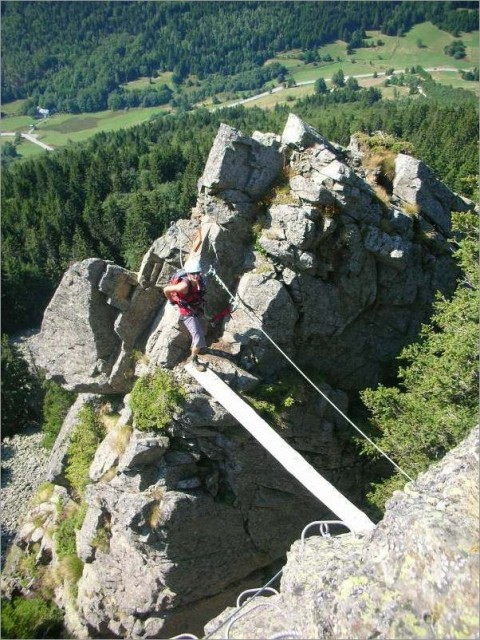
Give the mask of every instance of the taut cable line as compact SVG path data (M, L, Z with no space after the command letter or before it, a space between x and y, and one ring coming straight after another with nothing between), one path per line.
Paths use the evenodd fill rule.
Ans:
M302 376L345 420L403 475L410 481L414 479L406 472L365 433L316 385L298 366L277 344L263 328L261 319L255 313L238 295L235 297L218 275L214 267L211 265L206 275L213 275L222 288L227 292L230 297L231 302L239 302L244 308L248 316L257 322L259 329L271 343L283 356Z

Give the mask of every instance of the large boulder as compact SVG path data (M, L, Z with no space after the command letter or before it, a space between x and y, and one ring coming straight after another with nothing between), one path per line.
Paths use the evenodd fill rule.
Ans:
M258 140L243 135L235 129L225 124L221 124L208 158L204 172L199 182L199 191L206 191L212 193L219 193L230 190L238 190L243 192L253 199L260 198L272 184L282 167L283 159L282 155L279 151L279 145L274 138L269 139L270 144L264 144Z
M334 146L329 143L327 139L322 136L311 126L300 119L296 114L290 113L283 131L281 138L282 144L293 148L302 150L315 145L321 145L335 155L337 154Z
M441 232L448 233L451 227L451 211L465 211L469 209L469 204L439 181L430 167L417 159L405 154L398 154L395 163L395 175L393 183L393 195L402 203L416 206L421 215L438 227Z
M114 324L118 314L118 309L109 305L106 296L99 291L99 284L108 265L106 261L93 258L73 265L68 269L45 312L38 347L37 363L49 372L50 376L71 390L86 392L92 391L93 384L96 390L109 385L109 374L120 350L121 341L114 331Z
M356 538L338 529L335 537L311 537L292 545L281 579L280 595L257 597L237 612L229 608L205 627L205 634L213 638L223 638L229 620L229 638L260 638L273 637L310 638L364 638L475 637L479 627L478 600L480 571L478 552L479 519L478 514L478 427L463 443L401 492L396 492L387 505L386 514L374 531L365 538Z
M41 330L34 343L36 364L46 371L47 376L59 382L68 390L83 393L126 393L131 389L133 382L133 353L146 328L150 325L157 310L161 293L152 280L146 281L139 285L136 275L105 260L93 258L74 264L68 269L45 312Z
M237 294L239 301L238 306L226 323L223 339L228 343L242 345L242 349L240 361L245 369L251 369L253 365L263 372L278 364L281 360L279 354L265 335L266 333L284 350L291 354L298 313L287 288L270 274L247 273L241 279L238 287Z

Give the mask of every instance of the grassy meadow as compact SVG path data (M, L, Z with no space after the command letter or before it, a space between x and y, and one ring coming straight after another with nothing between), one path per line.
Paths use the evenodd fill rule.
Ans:
M361 87L380 86L385 98L392 99L406 94L408 90L403 87L382 87L386 71L392 68L399 72L418 65L431 70L432 77L438 82L455 87L461 87L479 94L479 83L462 80L458 70L472 68L478 65L479 31L459 36L466 46L467 56L462 60L456 60L444 54L444 48L456 38L429 23L423 23L414 27L402 37L384 35L377 31L367 31L368 41L375 43L374 47L359 49L347 56L345 42L338 41L318 49L320 57L330 55L334 61L305 64L301 58L301 50L294 50L282 53L265 63L279 62L288 68L289 74L299 86L288 88L250 100L244 105L271 109L277 104L291 103L293 107L294 101L314 92L313 82L322 76L328 83L335 72L341 68L346 76L367 76L358 78ZM18 114L24 101L19 100L1 106L4 116L0 122L0 132L26 132L35 124L35 135L43 142L54 147L61 147L73 142L81 142L101 131L112 131L146 122L151 116L172 111L168 106L77 114L55 114L49 119L42 121ZM151 85L166 84L173 88L172 72L163 72L156 78L141 78L123 85L126 90L143 89ZM221 104L215 105L212 97L196 105L210 108L221 108L238 102L240 98L231 94L218 94ZM23 156L46 152L36 145L23 141L18 151ZM187 96L190 90L189 85L196 84L198 78L188 78L184 90ZM311 84L300 85L303 81ZM378 78L372 77L376 71ZM379 40L384 43L377 46Z
M121 86L126 90L130 91L137 90L143 90L149 87L156 88L154 87L159 86L165 84L173 90L175 86L172 80L173 72L165 72L157 74L159 75L154 78L142 77L124 84Z
M73 142L81 142L102 131L112 131L137 125L160 113L166 113L171 109L167 106L163 107L140 108L117 111L110 110L93 113L71 114L56 114L45 120L36 120L28 116L14 116L1 119L1 131L20 131L25 132L29 130L31 125L35 125L34 133L39 140L54 147L61 147Z

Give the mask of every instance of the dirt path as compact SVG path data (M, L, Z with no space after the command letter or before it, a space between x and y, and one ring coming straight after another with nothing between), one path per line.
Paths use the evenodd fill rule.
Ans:
M20 136L23 138L49 151L53 151L54 147L46 144L37 139L34 135L20 132ZM0 135L5 137L9 136L13 137L17 134L14 132L2 132Z

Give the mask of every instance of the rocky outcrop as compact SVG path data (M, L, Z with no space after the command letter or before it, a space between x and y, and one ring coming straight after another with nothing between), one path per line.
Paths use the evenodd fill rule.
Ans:
M286 540L292 543L303 523L329 512L302 488L218 405L210 400L202 388L182 374L188 398L182 412L168 430L169 436L133 431L120 456L116 431L112 430L100 446L90 471L92 481L107 472L104 460L112 465L114 473L109 479L96 481L86 488L87 514L78 538L77 550L86 564L79 586L78 607L83 620L93 634L141 637L155 629L160 636L182 632L185 624L197 631L206 614L210 599L221 593L225 598L231 585L269 564L284 553ZM316 467L328 469L337 484L344 468L351 468L347 480L340 484L353 496L362 473L349 443L336 444L337 434L345 428L341 420L323 400L313 400L306 391L303 402L285 414L282 435L293 444L301 442L301 448ZM209 365L238 389L249 389L258 382L251 375L223 359L212 357ZM331 390L325 385L322 389L345 411L348 403L345 394ZM100 550L93 543L100 530L108 535L108 548ZM289 505L294 505L295 513L288 516Z
M470 205L462 198L453 193L438 180L431 169L421 161L404 154L398 154L395 163L395 176L393 182L393 195L399 202L418 206L419 210L424 218L434 225L443 233L449 233L451 226L451 220L450 215L451 211L466 211Z
M309 495L183 370L182 363L189 351L189 339L174 307L166 305L160 289L181 263L196 233L203 239L199 252L205 272L211 267L206 298L206 315L215 316L236 296L230 317L208 330L208 365L240 393L252 393L260 385L284 378L285 358L270 340L317 379L326 379L320 388L346 414L349 392L377 383L383 368L416 335L438 289L447 294L454 290L456 270L449 252L446 217L459 200L450 190L443 191L441 215L424 196L418 211L401 207L417 200L403 189L404 160L398 159L399 174L389 198L382 199L360 169L361 150L341 149L292 114L281 137L257 132L250 138L225 125L220 128L199 184L198 199L190 219L177 221L148 250L137 275L106 261L93 258L70 267L47 310L37 345L38 361L50 377L83 394L124 394L131 390L136 375L144 375L160 367L170 369L187 394L185 404L161 434L139 432L126 398L124 414L100 446L90 469L91 484L86 491L87 515L77 538L77 550L85 564L76 600L80 618L92 637L162 637L183 631L187 620L196 633L236 582L280 559L306 523L332 514ZM302 388L277 410L277 426L286 440L343 493L359 505L365 497L365 462L359 459L344 419L319 395ZM60 483L68 435L66 426L52 463L52 476ZM416 175L429 175L428 184L406 181L431 194L434 189L430 169L418 162Z
M70 267L45 314L38 351L38 361L46 371L70 389L83 392L114 393L129 391L133 382L134 350L145 351L153 366L175 367L188 353L189 338L174 309L165 305L160 289L178 266L196 231L202 231L201 259L205 270L212 265L228 290L246 298L256 320L244 320L240 309L226 325L223 341L237 346L243 368L252 361L262 375L276 367L278 356L264 336L258 335L256 324L268 327L303 365L319 368L332 384L351 390L376 383L383 364L396 355L402 346L415 336L422 321L426 320L435 292L452 293L456 274L448 248L451 209L466 209L469 205L437 180L428 166L406 154L397 154L390 200L381 199L370 182L364 180L358 168L362 153L352 142L352 151L332 144L292 114L281 137L256 133L251 139L226 125L221 125L199 184L198 200L191 219L178 221L148 251L137 275L102 260L92 259ZM212 316L225 308L230 297L215 278L210 278L207 299L207 314Z
M414 482L409 483L388 502L385 516L373 532L363 539L346 534L329 537L312 537L296 542L289 551L282 575L279 595L255 597L237 612L229 608L205 627L205 633L214 638L224 638L228 620L229 638L386 638L453 637L474 638L478 633L479 558L478 553L479 518L477 513L479 432L477 427L464 442Z
M283 158L279 150L280 143L277 137L273 136L261 140L244 136L239 132L226 124L221 124L210 152L204 172L198 183L199 193L221 194L232 190L239 191L254 199L262 196L277 177L283 163Z
M47 375L62 384L66 389L83 393L127 393L132 387L132 351L139 337L152 320L158 303L160 292L154 288L142 285L138 286L136 275L106 261L94 258L72 265L66 272L44 316L41 332L35 344L36 364L45 369Z

